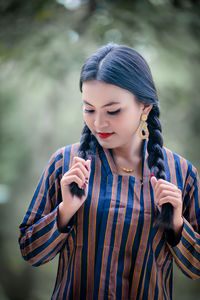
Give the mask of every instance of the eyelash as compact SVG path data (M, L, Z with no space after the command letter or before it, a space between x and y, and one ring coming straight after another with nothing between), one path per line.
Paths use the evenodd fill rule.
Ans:
M84 109L84 112L87 113L93 113L94 111L95 110L90 110Z
M110 115L114 115L119 113L120 111L120 109L119 109L115 111L111 111L109 112L110 111L106 112ZM95 110L90 110L84 109L84 112L87 113L93 113L94 111Z
M110 112L108 112L108 114L113 115L117 114L121 111L120 110L119 108L118 110Z

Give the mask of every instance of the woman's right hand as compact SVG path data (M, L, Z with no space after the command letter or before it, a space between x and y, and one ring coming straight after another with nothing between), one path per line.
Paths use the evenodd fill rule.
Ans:
M72 166L63 176L61 180L61 183L62 201L59 206L59 223L60 227L66 226L68 222L71 218L81 206L83 204L87 197L88 193L88 183L90 175L91 165L91 159L87 160L87 161L79 157L74 157L72 164ZM70 191L70 184L73 182L77 183L78 187L81 189L85 189L85 195L83 195L80 199L77 195L72 195Z

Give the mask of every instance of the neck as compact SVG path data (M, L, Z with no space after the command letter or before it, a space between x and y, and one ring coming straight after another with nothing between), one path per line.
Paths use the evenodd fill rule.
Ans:
M142 156L142 149L143 141L138 137L132 141L132 142L117 148L112 149L112 150L114 157L120 157L125 159L129 161L134 161L135 158L138 158Z
M124 147L119 147L112 150L113 152L114 159L115 163L118 173L124 175L128 173L128 174L141 179L142 177L142 148L143 142L138 136L138 138L134 140L135 141L131 143L123 146ZM126 171L129 170L128 172Z

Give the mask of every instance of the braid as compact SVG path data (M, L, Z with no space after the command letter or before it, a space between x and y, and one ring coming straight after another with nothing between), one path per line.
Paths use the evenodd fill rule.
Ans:
M157 179L162 179L166 180L165 166L164 162L164 158L162 150L163 145L162 130L161 124L159 118L159 108L157 105L153 105L153 107L149 114L147 122L149 131L149 138L147 146L148 154L148 165L150 169L152 174L154 174ZM162 210L156 221L157 225L168 233L173 230L173 224L172 220L173 214L173 207L170 203L162 204Z
M117 45L113 43L109 43L108 45L104 47L104 46L97 50L95 54L90 57L87 58L83 66L82 66L80 79L79 84L80 90L82 93L82 87L83 81L96 79L100 70L101 70L103 62L105 58ZM101 148L101 147L96 139L89 129L86 124L85 125L82 131L82 135L80 141L80 145L78 151L78 156L86 160L91 156L92 156L96 148ZM76 195L79 197L83 196L85 193L84 189L80 189L76 183L72 182L70 185L70 190L72 194L72 195Z
M87 160L88 157L90 153L89 154L90 150L89 146L91 139L91 132L89 128L88 129L87 125L84 125L82 132L82 137L81 135L80 143L78 151L78 156L86 160Z
M82 131L82 135L80 141L80 143L78 151L78 156L86 160L91 156L92 156L96 148L99 145L96 139L92 134L90 130L86 124L85 124ZM75 195L79 197L83 196L85 193L84 189L80 189L77 184L78 183L72 182L70 185L70 190L73 196L74 195Z
M150 112L147 120L149 132L149 138L147 146L148 155L148 164L151 171L156 177L158 179L166 180L166 176L164 158L162 150L163 145L162 128L159 119L159 115L158 98L155 86L150 69L145 59L134 49L125 45L118 45L114 43L108 43L108 44L100 48L89 57L86 60L82 68L79 84L80 90L82 93L82 86L84 81L93 80L103 82L117 86L131 92L139 102L148 105L153 103L153 107ZM173 208L171 204L167 203L162 205L162 209L156 221L157 225L164 230L166 234L172 236L173 228ZM79 155L85 159L87 159L88 151L92 149L92 140L95 141L91 133L87 127L84 128L79 150ZM77 194L78 189L71 191ZM98 147L100 146L96 140L96 142Z

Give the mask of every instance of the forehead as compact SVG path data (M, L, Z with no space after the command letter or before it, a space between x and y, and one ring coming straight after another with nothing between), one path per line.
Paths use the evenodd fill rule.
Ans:
M134 95L130 92L129 91L112 84L110 84L103 82L91 80L83 82L82 89L82 99L85 100L91 104L100 103L98 104L104 105L108 102L112 101L116 101L120 103L125 103L130 101L131 100L135 99Z

